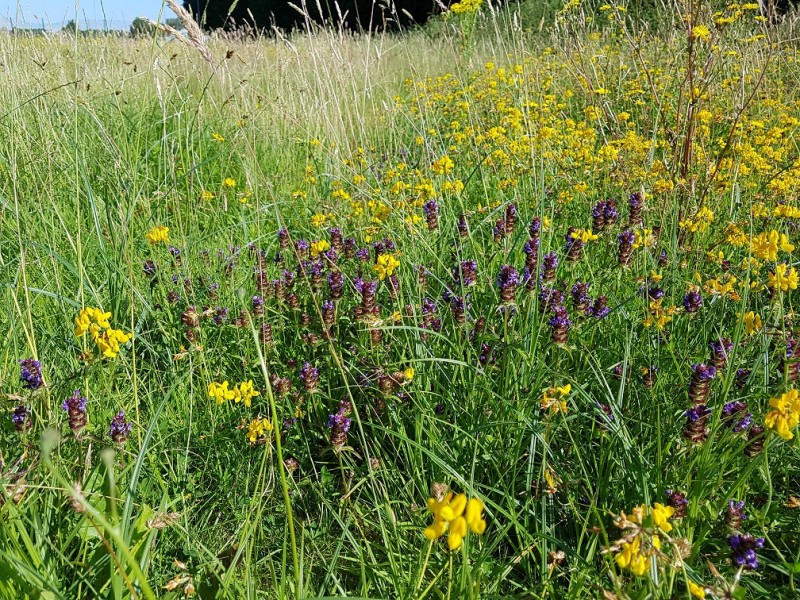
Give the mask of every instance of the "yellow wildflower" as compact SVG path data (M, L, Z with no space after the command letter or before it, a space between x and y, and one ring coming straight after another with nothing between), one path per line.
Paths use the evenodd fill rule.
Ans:
M330 249L330 243L325 240L320 240L311 243L310 248L312 257L316 257L329 249Z
M400 266L400 263L393 254L383 254L378 257L376 264L372 268L378 275L379 279L383 280L387 277L392 275L395 269Z
M222 185L224 187L231 188L235 188L237 184L236 180L232 178L228 177L223 180Z
M229 385L228 381L224 381L222 384L215 382L208 383L208 396L216 400L217 404L221 404L227 400L233 400L235 396L234 390L229 389Z
M672 526L667 520L672 517L675 511L673 507L669 506L665 506L657 502L653 504L650 512L654 525L666 533L670 532L672 530Z
M573 240L578 240L585 244L590 241L598 240L598 235L594 234L591 229L578 229L573 230L570 236Z
M691 581L688 581L688 588L691 595L696 598L703 600L706 596L705 588L701 585L699 585Z
M165 243L169 243L168 231L169 233L169 228L165 226L155 226L146 236L147 241L153 245L161 242Z
M789 242L788 238L785 234L774 231L767 232L763 232L752 239L751 246L751 251L754 256L759 259L773 261L777 260L777 255L779 250L786 252L792 252L796 247Z
M693 27L692 30L692 37L697 38L703 41L707 41L710 37L710 29L705 25L701 24Z
M310 219L311 226L315 228L319 228L323 226L327 220L327 216L324 214L318 213L314 215Z
M768 287L775 290L785 291L796 290L800 281L796 269L792 266L783 263L776 265L775 270L768 275Z
M749 311L743 315L743 323L745 327L745 333L748 335L752 335L761 331L763 327L761 316L753 311Z
M448 532L448 547L452 550L459 549L468 530L478 535L483 534L486 528L486 523L482 515L484 505L482 501L476 498L467 499L466 495L460 494L454 496L453 492L448 492L441 501L430 497L427 502L429 510L434 514L434 522L423 531L424 536L432 542Z
M641 551L641 543L638 535L630 542L623 542L621 550L615 557L615 561L620 568L628 570L636 576L641 576L645 574L648 566L648 561L645 555Z
M250 422L246 436L247 440L252 444L255 444L260 438L273 429L272 423L267 418L256 418Z
M791 440L794 436L790 430L795 427L800 423L800 391L793 389L776 398L771 399L769 403L774 409L765 415L764 422L767 428L775 430L784 440Z
M220 142L224 142L226 140L225 139L221 134L214 132L210 134L212 135L211 136L214 141Z
M236 403L243 402L246 407L252 406L251 405L252 398L259 396L260 392L254 388L253 380L250 380L239 384L233 389L234 397L233 399Z
M453 170L454 166L454 162L446 154L440 158L432 163L431 168L434 174L439 175L444 175L449 173Z
M540 407L542 411L548 411L552 414L562 412L560 413L567 414L567 405L566 398L571 391L571 385L567 384L560 387L550 387L544 392L540 402Z

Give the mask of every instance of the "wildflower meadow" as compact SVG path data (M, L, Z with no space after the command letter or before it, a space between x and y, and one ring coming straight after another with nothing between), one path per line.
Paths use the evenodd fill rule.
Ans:
M649 21L625 4L530 1L497 6L485 0L462 0L421 28L370 35L323 28L253 37L188 31L137 37L59 33L40 37L0 32L0 283L0 402L0 599L340 598L383 599L616 598L791 598L800 596L800 318L793 312L800 282L800 58L796 14L768 12L760 3L665 0Z

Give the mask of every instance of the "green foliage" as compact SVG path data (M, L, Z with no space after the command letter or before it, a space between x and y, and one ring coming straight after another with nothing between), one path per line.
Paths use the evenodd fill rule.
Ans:
M477 598L686 597L687 581L719 586L708 564L751 599L794 595L799 558L798 445L770 434L761 453L747 454L755 442L722 418L725 403L744 400L755 423L763 423L770 399L795 386L787 353L797 292L762 290L778 261L750 264L751 245L728 242L730 222L747 238L775 228L797 242L795 221L774 216L799 186L793 54L772 55L773 40L754 39L756 33L789 34L739 22L706 46L697 41L698 65L714 65L687 94L685 31L651 33L636 57L623 31L604 21L550 34L544 25L562 5L530 2L475 16L469 44L443 19L425 30L370 38L323 32L262 40L210 40L213 66L177 41L154 40L141 22L128 38L0 39L4 143L0 149L0 397L8 413L0 423L0 598L181 598L193 587L198 598ZM651 578L619 569L607 549L621 535L613 516L662 501L668 488L686 493L690 508L662 537L664 553L690 550L679 565L653 558ZM432 517L424 506L436 482L485 501L488 530L454 552L422 536ZM566 343L556 343L537 275L515 287L515 303L504 302L496 280L506 264L522 273L533 217L541 218L539 265L549 250L562 257L554 281L573 320ZM705 443L686 441L692 364L711 360L709 346L722 335L733 341L711 389L708 429L690 430ZM759 571L737 573L728 544L729 499L747 499L748 520L736 526L765 540ZM115 359L101 359L90 334L73 335L74 319L83 307L103 307L113 326L134 335ZM645 190L644 220L656 245L636 247L628 264L620 266L618 236L627 228L629 193ZM568 227L594 228L592 207L612 197L621 213L573 262L565 258ZM348 244L322 260L321 278L299 240L334 242L333 226L367 250L368 260L353 257ZM260 393L251 403L210 399L209 383L228 381L231 388L252 380ZM612 309L602 319L576 306L570 287L581 280ZM78 388L87 398L87 425L77 432L62 404ZM34 390L22 387L18 359L36 356L46 384ZM654 287L664 292L663 308L676 307L664 332L652 324ZM379 251L396 256L399 289L375 269ZM325 323L330 274L344 274L331 326ZM704 284L702 313L683 311L683 295L696 283ZM133 427L126 440L112 440L108 425L121 409ZM567 385L566 413L543 404L551 387ZM379 319L368 310L360 279L376 280ZM702 205L715 212L708 230L689 231ZM748 333L740 313L763 315L764 330ZM169 226L169 241L151 244L145 236L158 226ZM461 260L476 262L475 285L458 275ZM723 294L708 281L733 275L738 284ZM246 436L255 418L272 424L250 442ZM658 5L643 5L636 21L660 18ZM689 103L698 114L695 134L684 125ZM306 360L319 370L319 381L299 376ZM19 405L27 409L20 428L10 417ZM781 249L780 260L794 265L794 251ZM737 366L753 370L745 382L736 377ZM756 103L747 97L764 72ZM421 207L432 199L439 203L434 216ZM458 296L469 305L460 323ZM351 419L347 432L334 417Z

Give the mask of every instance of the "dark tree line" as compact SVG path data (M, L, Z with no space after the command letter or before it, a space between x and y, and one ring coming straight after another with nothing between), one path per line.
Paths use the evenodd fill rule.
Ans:
M305 27L307 19L316 24L324 25L343 26L348 29L372 31L404 29L425 23L428 19L457 0L237 0L184 0L183 4L206 29L232 29L247 27L264 30L275 28L290 30ZM761 0L762 12L772 19L797 7L800 0ZM664 4L657 0L633 0L631 7L640 9L641 14L656 13L653 9ZM305 3L305 16L291 5L302 7ZM602 4L601 0L589 0L589 5ZM516 1L512 0L495 0L494 4ZM531 2L546 2L549 0L527 0Z
M441 10L441 5L448 5L455 0L362 0L305 0L305 11L312 22L325 25L332 24L354 30L394 30L425 23L431 16ZM192 13L198 21L208 29L226 28L230 29L249 25L258 29L270 29L274 27L285 30L305 27L306 18L290 5L302 6L304 0L239 0L231 10L234 0L184 0L183 6Z

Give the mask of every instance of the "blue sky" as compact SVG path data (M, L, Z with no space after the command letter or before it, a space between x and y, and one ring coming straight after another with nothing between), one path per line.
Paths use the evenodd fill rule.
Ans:
M155 20L159 15L162 5L161 0L78 0L77 21L81 28L103 28L104 21L109 28L127 28L133 19L138 16L145 16ZM0 28L8 28L11 24L28 27L41 26L51 29L59 29L68 21L76 18L75 0L0 0ZM165 6L164 13L166 18L175 16Z

